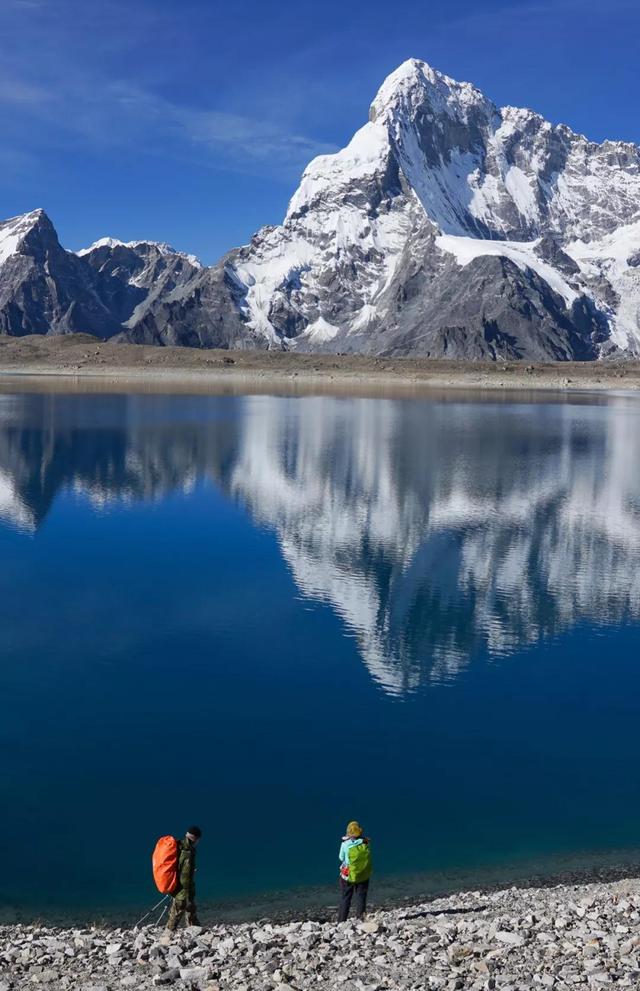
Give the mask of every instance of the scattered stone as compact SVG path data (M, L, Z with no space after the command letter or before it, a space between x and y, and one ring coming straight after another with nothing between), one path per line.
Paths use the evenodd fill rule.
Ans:
M180 971L180 980L184 981L189 986L198 988L202 985L206 984L209 978L209 972L207 967L183 967Z
M591 991L609 988L636 989L640 988L640 879L613 883L490 892L467 892L409 908L374 912L363 922L350 921L339 926L332 922L303 921L277 924L263 918L259 923L188 928L169 935L157 928L69 930L24 925L0 926L0 991L151 991L161 987L173 991L422 991Z
M508 931L497 931L495 937L501 942L510 945L518 947L523 945L525 941L523 937L516 933Z

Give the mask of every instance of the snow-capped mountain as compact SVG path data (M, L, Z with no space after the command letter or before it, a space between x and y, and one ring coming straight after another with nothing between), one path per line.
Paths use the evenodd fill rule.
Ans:
M615 349L635 351L640 347L640 148L619 142L592 143L563 125L553 126L532 111L497 107L469 83L459 83L412 58L386 79L371 107L369 119L343 151L315 159L306 170L281 226L262 229L246 247L233 252L202 279L211 297L195 286L170 294L148 318L143 340L179 339L181 320L194 325L213 300L236 326L239 317L252 337L268 347L465 357L592 358ZM226 343L213 333L209 343Z
M62 248L52 224L44 211L40 209L0 223L0 333L16 336L31 334L55 334L86 332L102 337L111 337L122 332L130 319L136 321L145 313L145 308L193 277L202 267L194 256L178 253L167 245L141 241L127 244L107 238L76 254Z
M176 288L186 284L203 268L196 256L177 252L170 245L149 241L123 242L113 238L103 238L86 249L81 250L78 255L90 265L97 275L103 298L120 323L126 326L133 326L143 318L147 310Z
M0 223L0 333L16 336L31 334L58 334L83 331L106 337L118 332L121 328L100 295L92 271L83 260L62 248L50 220L41 209Z
M245 247L233 250L212 268L198 268L188 256L180 256L180 272L157 267L165 246L154 246L152 259L144 242L124 244L106 238L79 255L99 274L110 276L111 295L99 294L128 341L213 347L253 347L430 356L547 359L590 359L613 353L640 354L640 147L622 142L593 143L562 125L554 126L532 111L510 107L499 109L471 84L458 82L411 58L385 80L370 109L369 119L342 151L314 159L306 169L281 226L262 228ZM0 288L6 266L0 254ZM124 261L129 251L138 261Z

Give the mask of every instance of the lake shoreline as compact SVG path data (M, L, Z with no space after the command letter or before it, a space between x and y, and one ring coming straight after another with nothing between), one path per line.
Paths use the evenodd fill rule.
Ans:
M31 986L63 988L98 988L102 991L130 988L145 991L161 986L212 991L222 988L232 991L285 991L310 988L354 989L467 988L517 987L521 991L537 988L602 987L615 982L617 987L635 987L640 973L640 879L630 878L613 882L536 888L508 888L488 893L477 890L387 910L373 909L364 922L350 921L338 927L333 921L290 921L282 924L264 919L254 923L208 925L181 930L164 942L162 927L122 928L56 928L39 925L0 926L0 987L5 991Z
M420 905L447 898L459 897L472 890L487 894L511 888L522 890L618 883L630 879L640 879L640 851L634 851L633 856L614 851L593 856L556 858L553 865L525 863L520 867L509 866L451 872L421 872L414 874L373 877L368 904L377 911L394 911L404 907ZM212 900L198 898L201 917L209 922L215 921L228 925L247 924L266 919L275 924L304 921L326 922L334 918L339 897L337 879L335 884L304 886ZM133 926L160 897L151 890L147 901L127 907L104 904L85 908L67 909L40 906L18 909L0 905L0 926L33 925L36 919L47 927L65 928L94 925L110 928Z
M520 362L475 362L420 358L388 358L359 355L301 354L275 351L228 351L118 344L83 335L71 335L59 337L0 338L0 379L9 388L130 391L219 393L223 390L298 393L414 395L438 390L477 391L576 391L599 392L640 390L640 361L562 362L548 364Z

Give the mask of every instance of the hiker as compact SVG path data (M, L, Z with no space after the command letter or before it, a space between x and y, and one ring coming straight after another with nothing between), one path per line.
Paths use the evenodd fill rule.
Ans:
M185 835L184 839L179 842L179 854L177 871L178 875L178 887L172 895L173 899L166 928L169 933L175 931L182 917L186 914L187 925L199 925L195 900L196 847L202 835L201 829L197 826L190 826Z
M370 840L364 836L363 831L359 823L352 820L348 825L339 850L341 899L338 912L338 922L346 921L349 914L352 899L355 895L355 914L357 918L362 918L366 911L366 903L370 876L372 871L370 845Z

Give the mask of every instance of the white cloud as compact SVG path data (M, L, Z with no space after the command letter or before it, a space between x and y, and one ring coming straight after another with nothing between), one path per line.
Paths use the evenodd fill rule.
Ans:
M313 156L335 150L334 146L291 130L273 121L173 102L127 81L108 81L98 78L74 78L68 75L47 85L14 75L0 77L0 105L20 116L20 130L32 148L39 141L49 145L72 139L94 149L120 147L133 153L160 154L178 159L197 157L202 163L233 170L289 173L301 170Z

